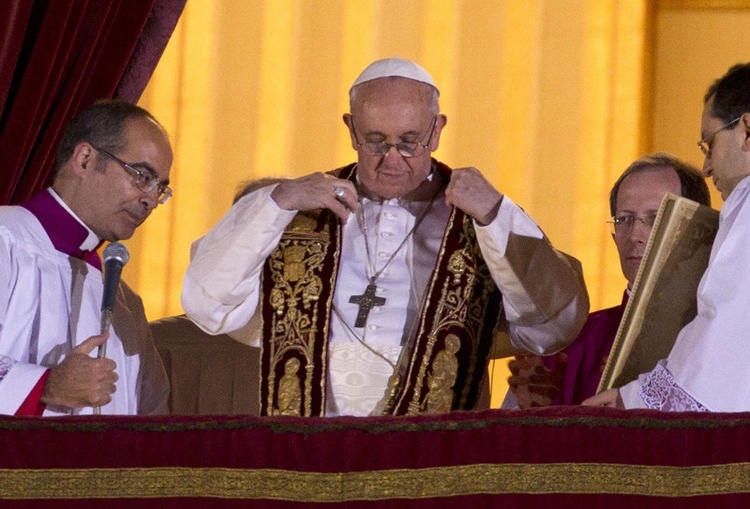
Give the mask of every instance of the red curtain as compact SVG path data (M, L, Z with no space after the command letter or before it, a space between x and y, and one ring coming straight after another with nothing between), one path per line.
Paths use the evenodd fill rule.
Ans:
M143 91L185 5L185 0L3 0L0 5L0 159L4 167L0 171L0 204L20 203L46 184L54 169L56 147L62 130L76 113L98 99L116 97L135 102Z

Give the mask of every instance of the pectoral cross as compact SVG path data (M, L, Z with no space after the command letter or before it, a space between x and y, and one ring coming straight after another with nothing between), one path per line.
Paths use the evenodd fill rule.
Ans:
M367 286L365 291L362 295L352 296L348 302L356 304L360 307L358 313L354 326L360 328L364 327L365 325L370 311L373 307L382 305L386 303L386 299L375 295L377 287L373 282Z

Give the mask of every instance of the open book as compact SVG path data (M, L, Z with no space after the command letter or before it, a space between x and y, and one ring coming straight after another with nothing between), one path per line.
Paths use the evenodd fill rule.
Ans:
M681 328L696 316L697 287L708 263L712 245L718 228L719 212L709 207L685 198L667 194L663 199L636 278L631 295L626 307L598 388L598 392L611 388L624 385L637 378L639 374L651 371L659 360L667 357Z

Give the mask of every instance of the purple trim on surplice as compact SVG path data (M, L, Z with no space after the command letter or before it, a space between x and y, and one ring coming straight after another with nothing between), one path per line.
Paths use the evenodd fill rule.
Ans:
M88 230L66 210L57 201L46 189L36 193L25 203L20 205L32 213L39 221L48 235L55 249L65 254L84 260L89 264L101 271L101 260L96 250L82 250L81 246L86 240L89 234Z

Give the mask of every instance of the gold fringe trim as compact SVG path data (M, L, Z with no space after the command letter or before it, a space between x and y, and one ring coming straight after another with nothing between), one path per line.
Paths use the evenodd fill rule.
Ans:
M401 469L330 473L267 469L198 468L177 467L102 469L0 469L0 499L67 499L203 497L233 499L265 499L320 503L386 500L395 498L416 499L483 494L605 494L686 497L750 492L750 463L739 463L686 467L577 463L554 463L550 464L482 464L416 469Z

